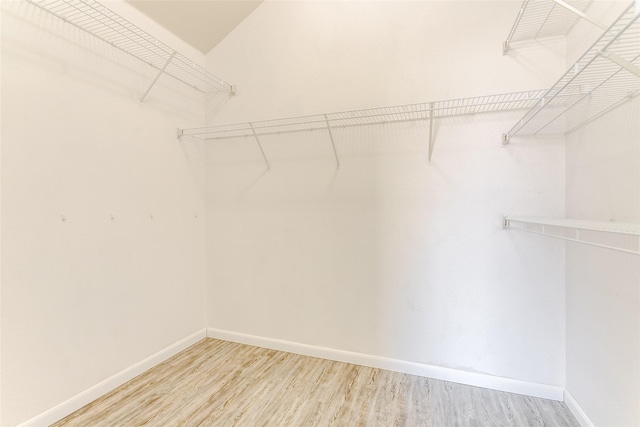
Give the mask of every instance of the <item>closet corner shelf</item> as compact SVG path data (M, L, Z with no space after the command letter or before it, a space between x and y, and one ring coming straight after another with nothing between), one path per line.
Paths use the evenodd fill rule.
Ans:
M191 136L211 140L245 137L252 137L256 139L268 167L268 163L260 142L260 138L267 135L320 130L327 132L333 146L338 167L340 162L335 148L332 129L369 125L415 121L423 120L429 122L429 143L428 160L431 161L434 142L433 131L433 120L446 117L531 108L546 91L542 90L526 91L437 101L340 112L240 123L217 125L198 128L178 129L178 137Z
M503 144L507 144L514 135L537 135L541 133L569 133L587 124L636 96L640 93L640 16L632 1L624 11L602 34L596 41L576 62L508 132L503 135Z
M514 23L503 46L503 54L507 54L512 43L533 40L546 37L565 36L570 32L581 18L586 19L598 26L603 27L601 24L597 23L586 14L587 10L594 0L524 0Z
M154 68L158 73L141 97L141 103L162 74L167 74L187 85L205 94L209 94L225 92L233 94L234 88L230 83L209 72L204 68L98 2L94 0L25 0L29 3L61 19L65 22L132 56Z
M616 222L603 222L569 219L530 217L507 216L503 217L503 227L561 239L633 254L640 255L640 224Z

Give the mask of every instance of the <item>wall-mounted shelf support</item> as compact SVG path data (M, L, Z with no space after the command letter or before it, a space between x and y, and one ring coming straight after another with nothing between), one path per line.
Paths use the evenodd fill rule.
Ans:
M336 162L336 169L340 169L340 164L338 155L336 149L330 123L329 122L328 117L325 113L324 116L326 124L332 147Z
M613 104L611 104L592 116L574 126L567 130L566 133L568 134L596 120L600 118L600 117L617 108L623 104L631 100L640 93L640 91L634 91L636 92L631 92L626 96Z
M600 22L592 18L584 12L576 8L562 0L552 0L557 4L563 7L581 18L594 25L606 31L607 26Z
M167 60L163 67L160 69L156 76L147 89L141 97L140 99L140 103L143 103L145 98L156 83L160 77L165 71L167 67L170 63L176 54L175 50Z
M434 116L433 109L433 102L432 102L430 103L429 104L429 137L428 158L428 162L431 163L433 148L434 144L433 135L433 120Z
M507 54L510 48L511 41L512 41L515 33L519 26L519 24L527 8L528 4L530 0L524 0L518 12L518 14L513 25L507 38L503 43L502 47L503 55Z
M636 255L640 255L640 224L628 223L587 221L581 220L504 216L503 221L503 228L527 232L603 248L619 251Z
M599 55L610 60L611 61L622 67L631 73L636 75L636 76L640 77L640 67L639 67L628 61L616 54L612 52L604 51L600 51Z
M270 169L270 165L267 158L259 138L255 131L255 130L252 123L248 123L252 131L254 137L260 150L260 151L268 169Z

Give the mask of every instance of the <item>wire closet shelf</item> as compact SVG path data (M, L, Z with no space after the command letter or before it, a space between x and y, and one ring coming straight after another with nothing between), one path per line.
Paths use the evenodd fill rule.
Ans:
M529 91L429 102L330 113L230 124L224 124L198 128L182 129L178 131L178 136L194 136L209 140L243 137L255 135L261 136L285 133L349 127L377 124L427 120L452 116L529 108L539 100L546 90Z
M592 0L524 0L515 21L503 46L503 54L507 53L513 43L529 41L547 37L566 36L575 26L580 19L585 17L585 13L594 1Z
M569 219L561 219L530 217L505 216L503 220L503 227L565 240L637 255L640 255L640 224L616 222L603 222Z
M434 119L452 116L531 108L545 91L543 89L533 91L519 92L412 104L311 115L242 123L218 125L199 128L178 129L178 138L189 136L209 140L235 138L253 136L259 147L267 167L270 168L269 162L260 141L260 137L265 135L322 130L327 131L333 149L337 168L341 165L336 149L332 129L358 126L426 120L429 125L428 161L431 162L434 144L433 127Z
M94 0L25 0L29 3L63 20L69 24L130 55L147 64L158 71L158 75L142 97L141 102L163 72L200 92L208 94L233 91L233 86L159 40L101 4Z
M576 62L508 132L503 135L503 143L507 144L514 135L536 135L546 133L569 133L596 119L634 97L640 93L640 11L636 11L632 2L624 11L603 33L596 41Z

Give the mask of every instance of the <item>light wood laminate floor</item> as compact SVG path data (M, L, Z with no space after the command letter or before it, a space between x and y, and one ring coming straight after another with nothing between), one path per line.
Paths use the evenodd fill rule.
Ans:
M519 426L580 427L564 403L457 384L394 372L325 360L207 338L144 373L58 422L54 426L322 426L485 426L489 427Z

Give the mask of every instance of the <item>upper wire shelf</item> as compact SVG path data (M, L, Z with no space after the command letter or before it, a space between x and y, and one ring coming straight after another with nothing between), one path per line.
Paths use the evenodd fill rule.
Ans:
M596 41L576 62L508 132L503 135L503 143L508 143L513 136L518 134L533 135L544 133L565 133L570 132L594 120L640 93L640 15L631 3L624 11L603 33Z
M558 36L566 36L574 27L580 19L586 17L585 13L593 2L593 0L566 0L562 1L548 0L524 0L515 21L507 38L503 45L503 53L507 53L512 43L538 39L540 38Z
M602 222L560 218L521 217L507 216L503 220L503 228L509 228L527 232L589 245L640 255L640 223Z
M433 129L433 120L444 117L529 108L537 102L545 91L540 89L535 91L518 92L484 96L394 106L284 118L252 122L218 125L198 128L178 129L178 137L193 136L209 140L254 136L267 167L270 168L269 162L260 141L260 136L276 134L320 130L327 131L332 146L337 168L341 167L335 144L332 129L357 126L425 120L429 122L429 136L428 161L431 161L434 144Z
M187 85L203 93L233 92L233 86L183 55L101 4L94 0L26 0L26 1L51 14L63 20L67 23L140 60L152 67L159 72L156 78L141 98L141 102L162 73L165 73Z
M392 106L378 108L346 111L241 123L217 125L198 128L183 129L179 130L179 136L197 136L207 139L218 139L251 136L255 134L260 136L266 135L306 131L331 128L339 128L365 125L435 119L450 116L529 108L536 103L546 90L534 90L485 96Z

